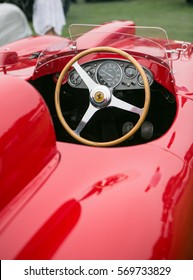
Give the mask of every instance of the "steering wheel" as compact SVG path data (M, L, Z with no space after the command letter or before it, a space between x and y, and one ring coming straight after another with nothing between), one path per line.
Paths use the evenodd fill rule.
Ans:
M63 69L58 79L55 90L55 105L57 114L61 123L66 130L73 138L82 143L88 145L93 146L104 147L111 146L119 144L134 135L140 127L144 121L147 115L150 103L150 89L148 81L145 73L143 69L140 65L134 58L134 57L121 50L111 47L98 47L83 51L78 54L69 61ZM137 107L119 99L113 95L113 90L103 85L98 84L94 81L92 79L79 64L78 61L81 58L89 54L97 52L109 52L118 54L130 61L136 68L140 73L144 83L145 94L144 107L142 108ZM95 113L97 111L103 108L110 107L110 106L138 114L140 116L139 119L133 128L127 133L121 137L111 141L105 142L96 142L83 138L80 134L83 129ZM89 105L86 111L78 125L75 130L72 130L64 118L62 113L60 101L60 91L62 82L64 77L70 68L72 66L73 66L84 82L88 88L90 95L90 100Z

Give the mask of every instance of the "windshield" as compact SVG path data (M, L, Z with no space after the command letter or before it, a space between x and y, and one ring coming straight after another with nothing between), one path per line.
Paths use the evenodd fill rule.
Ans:
M61 42L50 46L39 55L38 61L36 66L36 70L44 64L49 60L55 59L58 57L71 55L78 52L89 48L103 46L109 46L117 48L126 51L132 55L141 56L148 58L148 57L161 63L167 67L171 69L171 60L168 54L170 54L169 49L170 46L167 34L164 29L156 27L137 27L131 24L127 25L123 23L118 22L114 22L113 24L96 25L74 24L69 27L69 38L61 38Z

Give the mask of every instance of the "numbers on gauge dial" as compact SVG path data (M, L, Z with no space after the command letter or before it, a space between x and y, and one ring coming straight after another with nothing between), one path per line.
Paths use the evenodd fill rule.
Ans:
M101 64L98 68L96 72L96 78L99 84L107 86L110 88L116 87L121 81L122 79L122 70L120 66L117 63L110 61L109 62L105 62Z

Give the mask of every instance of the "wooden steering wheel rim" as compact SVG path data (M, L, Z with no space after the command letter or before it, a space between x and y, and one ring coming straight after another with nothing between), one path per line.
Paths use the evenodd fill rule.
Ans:
M55 90L55 105L57 114L61 123L66 130L73 138L82 143L86 145L94 146L99 147L105 147L110 146L117 145L126 140L136 133L136 132L140 127L144 121L147 115L149 109L150 101L150 89L148 81L145 73L143 69L139 63L132 56L121 50L111 47L107 47L97 47L86 50L79 53L68 62L63 69L58 79ZM121 137L111 141L105 142L97 142L88 140L76 134L70 127L67 123L63 116L61 109L60 100L60 91L63 79L66 74L72 65L82 57L95 52L111 52L116 53L122 56L131 62L136 68L139 72L142 78L144 83L145 97L143 111L138 121L134 127L127 133Z

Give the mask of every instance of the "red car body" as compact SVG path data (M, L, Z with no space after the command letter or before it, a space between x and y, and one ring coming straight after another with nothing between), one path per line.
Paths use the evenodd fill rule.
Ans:
M0 135L0 259L193 259L193 131L191 123L193 116L193 82L192 78L193 62L193 47L191 43L175 41L168 41L164 38L146 39L141 36L136 40L134 23L125 21L108 23L77 36L76 41L65 38L47 36L27 38L0 48L0 112L1 116ZM130 52L143 67L150 70L153 76L153 82L151 86L151 101L149 117L154 127L154 133L151 139L142 140L128 139L125 144L109 147L95 147L83 145L73 140L65 141L69 138L62 127L55 125L54 92L58 74L74 55L86 49L97 46L111 46ZM108 53L94 53L83 59L83 64L108 59L120 60L119 55ZM62 84L63 92L84 90L75 85L71 90L66 77ZM78 106L85 101L76 101L85 94L80 93L70 98L69 113L74 101ZM107 123L118 122L122 115L114 111ZM94 122L94 127L103 127L100 117ZM130 90L119 90L119 94L130 94ZM163 59L155 55L163 49ZM131 37L125 36L125 30L129 28ZM139 90L134 89L131 94L137 95ZM106 121L106 115L101 118ZM152 42L156 42L157 49ZM168 58L167 62L164 55Z

